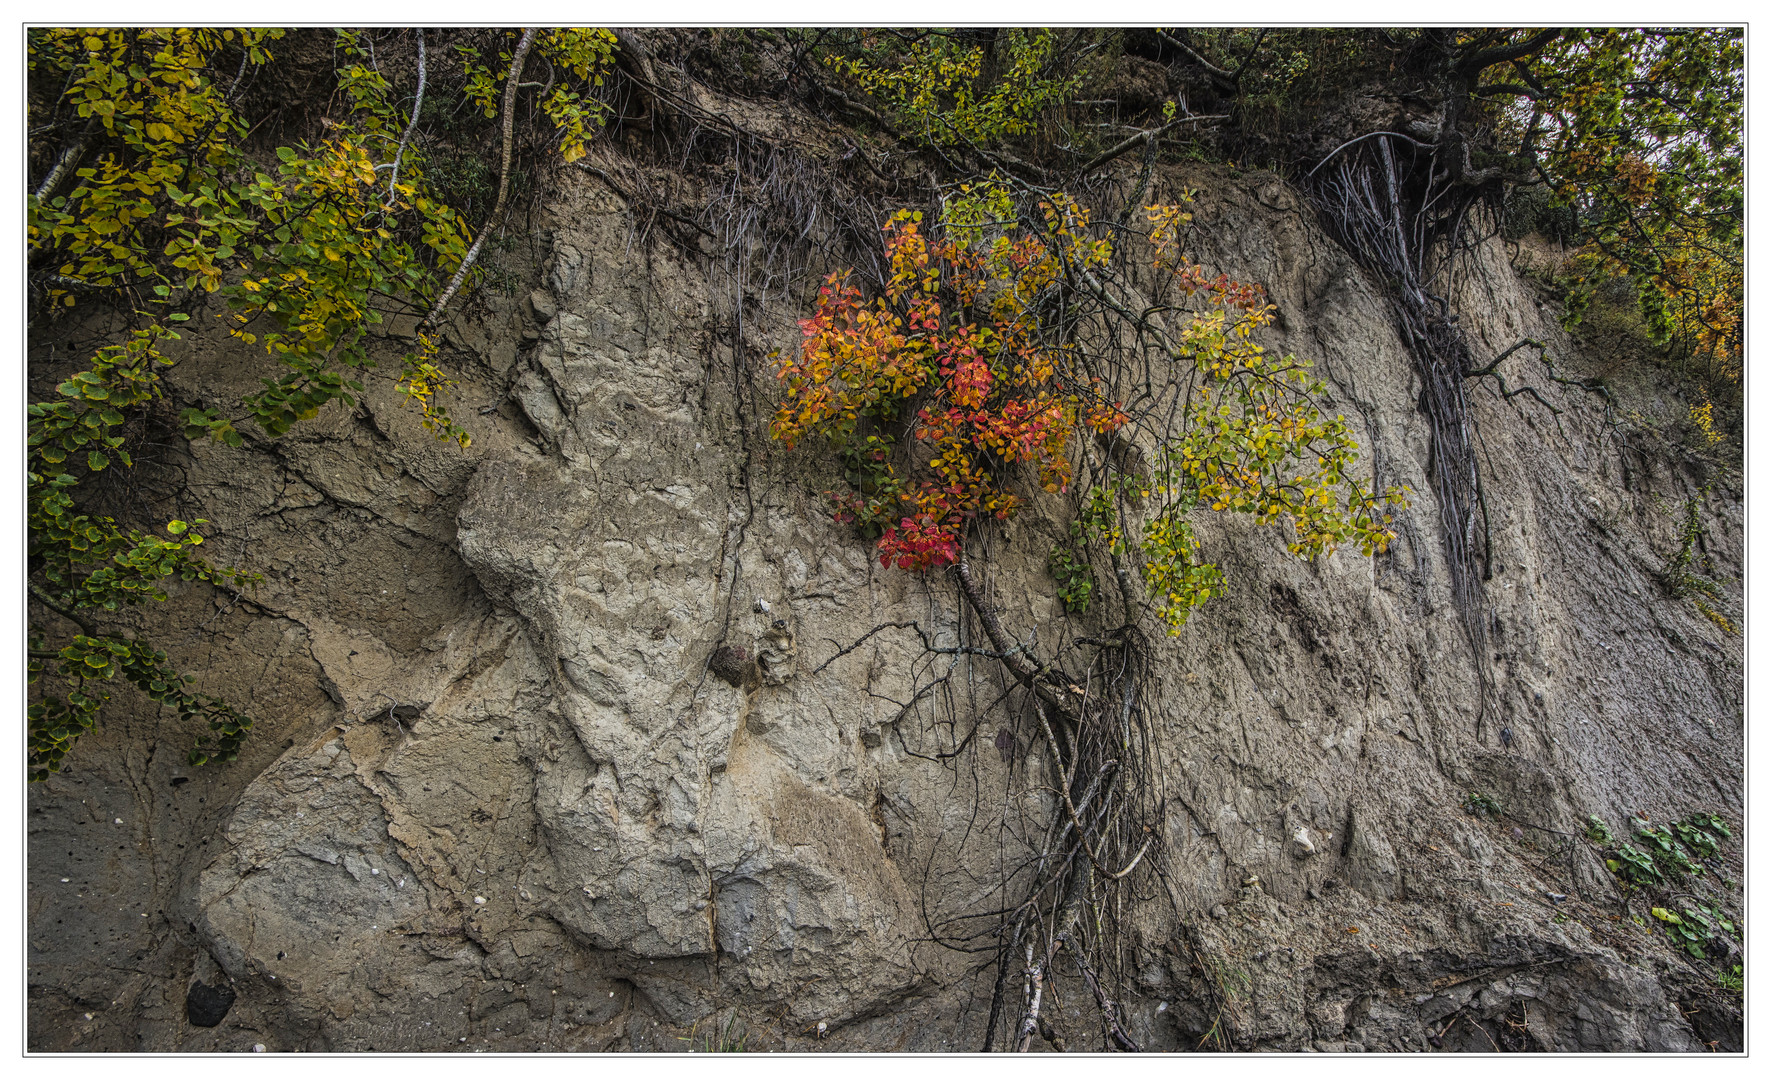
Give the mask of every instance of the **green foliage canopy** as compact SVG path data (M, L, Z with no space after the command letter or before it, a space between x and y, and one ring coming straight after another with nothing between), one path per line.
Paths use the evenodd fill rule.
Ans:
M1744 105L1744 35L1739 28L1568 30L1530 60L1508 64L1510 80L1490 77L1494 94L1517 95L1518 149L1533 159L1536 173L1560 204L1576 209L1581 232L1588 244L1573 310L1579 312L1595 281L1620 274L1635 283L1645 318L1657 344L1677 339L1682 348L1714 358L1736 371L1743 343Z

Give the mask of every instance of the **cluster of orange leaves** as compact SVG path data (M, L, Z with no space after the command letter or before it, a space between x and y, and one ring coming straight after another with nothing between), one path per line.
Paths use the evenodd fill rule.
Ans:
M843 271L832 275L820 291L813 315L799 322L805 339L797 355L779 357L776 370L787 391L771 426L771 435L791 448L806 435L823 435L840 446L856 443L865 427L891 424L913 405L908 428L919 449L915 482L901 483L888 461L877 465L893 500L872 515L882 528L878 549L882 565L924 570L955 561L967 523L984 517L1007 520L1024 501L1005 484L1004 473L1016 462L1032 468L1043 491L1066 491L1074 473L1065 448L1081 424L1104 434L1126 423L1123 409L1086 388L1071 387L1065 347L1042 342L1034 306L1063 273L1103 264L1112 256L1109 242L1087 237L1087 212L1060 195L1044 205L1046 233L985 240L980 229L950 228L925 237L919 212L900 211L884 227L891 274L883 294L868 305ZM861 502L839 500L852 515Z

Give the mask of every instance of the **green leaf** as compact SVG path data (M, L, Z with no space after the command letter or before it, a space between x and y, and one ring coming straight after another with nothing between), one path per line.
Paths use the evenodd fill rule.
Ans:
M169 522L166 527L167 531L174 535L183 534L188 528L187 523L181 520L174 520Z
M88 453L87 462L90 468L94 471L101 471L109 465L109 458L105 455L95 450Z

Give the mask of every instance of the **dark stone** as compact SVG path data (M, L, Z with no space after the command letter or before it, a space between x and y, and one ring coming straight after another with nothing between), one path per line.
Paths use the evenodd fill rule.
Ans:
M734 687L749 689L760 684L760 672L756 663L743 646L723 645L713 651L709 665L713 674Z
M200 982L192 985L188 991L186 1004L188 1020L193 1026L211 1028L218 1026L225 1017L237 997L232 987L224 985L210 986Z
M1002 761L1006 764L1013 760L1017 746L1017 741L1013 733L1006 728L1001 728L995 738L994 744L999 753Z

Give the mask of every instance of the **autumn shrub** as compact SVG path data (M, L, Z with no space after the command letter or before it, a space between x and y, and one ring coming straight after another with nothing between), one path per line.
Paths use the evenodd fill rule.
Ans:
M817 438L845 465L846 488L832 493L836 516L873 538L881 565L923 571L954 563L977 527L1013 518L1037 493L1076 496L1080 509L1069 547L1053 556L1066 606L1084 611L1093 590L1088 551L1104 554L1117 578L1132 566L1159 621L1172 633L1224 583L1220 569L1203 555L1191 516L1197 511L1246 513L1260 524L1287 524L1289 551L1309 560L1350 542L1370 554L1389 542L1387 507L1403 501L1398 489L1377 494L1353 470L1357 443L1344 416L1326 416L1318 403L1324 389L1303 359L1274 353L1255 340L1274 316L1261 288L1208 272L1183 254L1186 202L1147 207L1142 238L1158 274L1155 296L1122 293L1123 255L1080 204L1061 194L1041 198L1024 224L1004 186L988 183L959 187L934 223L906 209L884 226L890 274L884 290L869 300L846 272L833 273L820 291L799 350L776 359L784 394L770 432L790 449ZM1130 367L1099 347L1122 328L1160 352L1152 372L1161 382L1128 405ZM1097 462L1079 487L1078 462L1084 454Z

